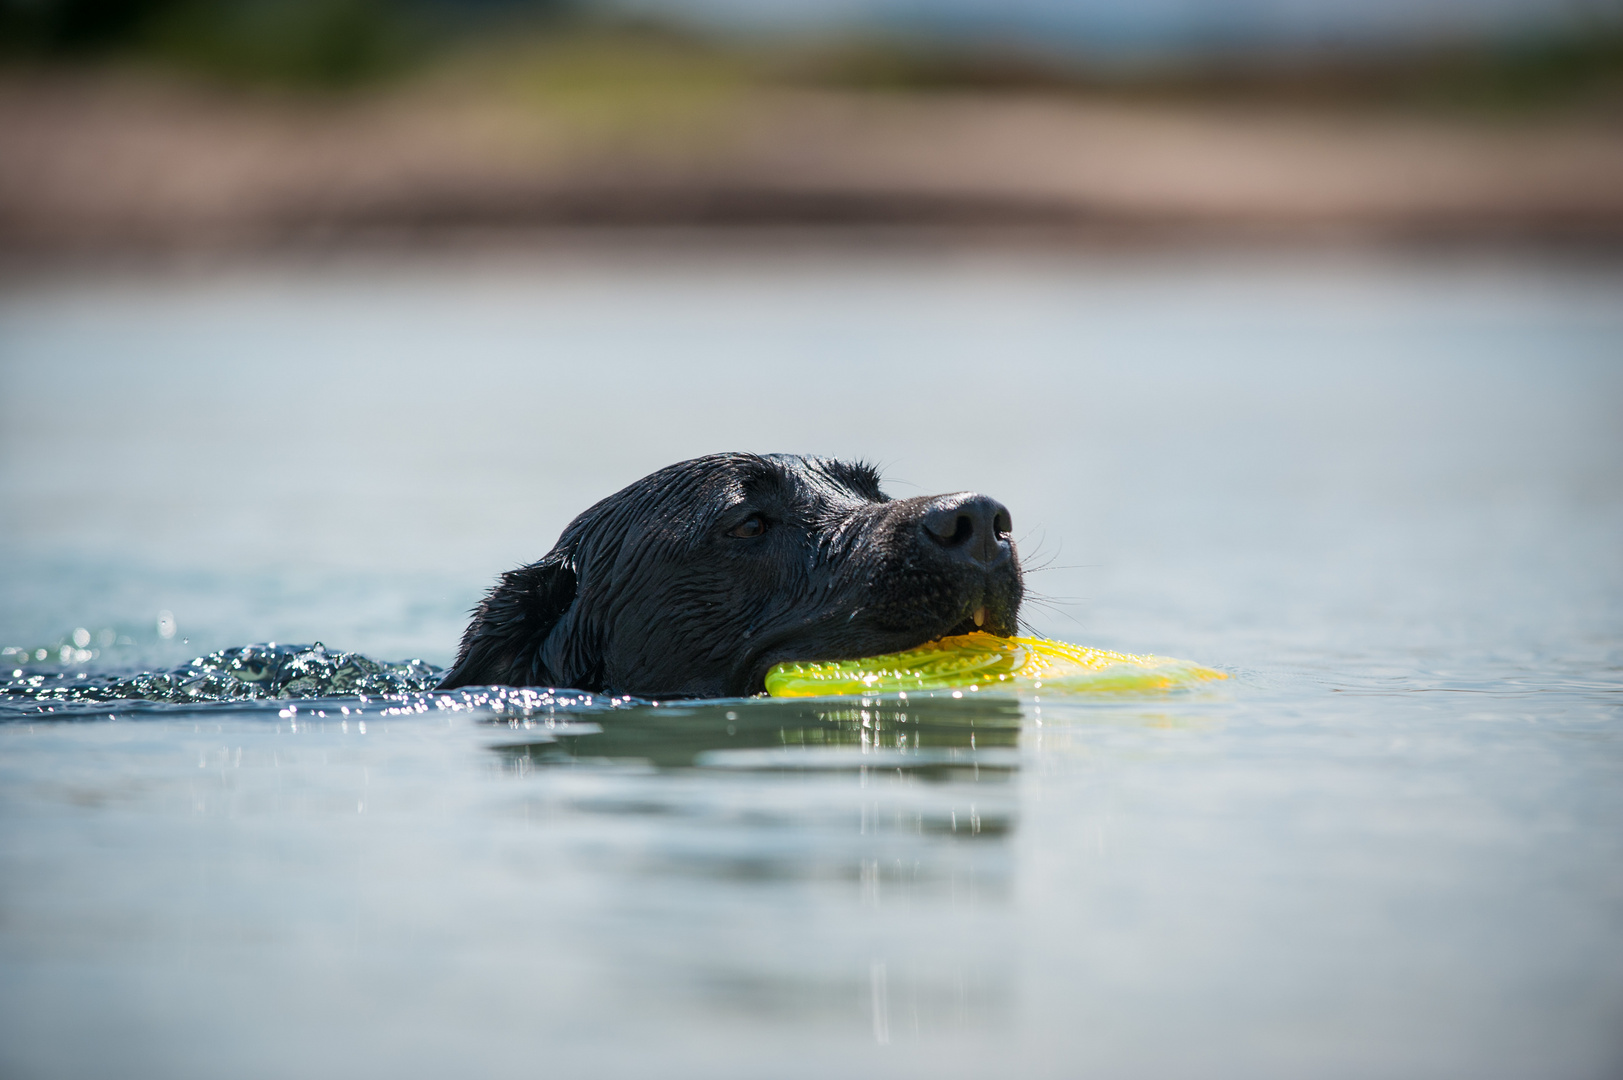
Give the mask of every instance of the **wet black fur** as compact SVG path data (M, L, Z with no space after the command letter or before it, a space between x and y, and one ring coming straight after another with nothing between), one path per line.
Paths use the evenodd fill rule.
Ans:
M878 474L869 466L807 456L736 454L711 455L663 468L594 505L569 524L550 553L537 562L506 573L477 608L442 688L489 684L552 686L658 697L727 697L760 693L767 670L785 660L849 659L910 648L941 636L973 630L975 609L986 608L985 630L1005 636L1015 633L1023 588L1018 559L1006 531L996 534L996 548L978 560L955 557L920 526L925 514L965 495L892 500L880 490ZM765 520L765 532L745 539L729 534L754 514Z

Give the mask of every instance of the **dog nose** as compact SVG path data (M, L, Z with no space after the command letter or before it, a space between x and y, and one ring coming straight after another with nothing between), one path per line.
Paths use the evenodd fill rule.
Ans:
M1009 556L1009 535L1012 525L1009 512L1003 504L984 495L961 493L941 497L933 502L922 516L921 527L928 537L955 558L989 566Z

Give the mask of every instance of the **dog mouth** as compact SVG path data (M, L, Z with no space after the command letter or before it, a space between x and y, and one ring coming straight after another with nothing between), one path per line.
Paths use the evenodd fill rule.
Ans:
M960 609L963 613L957 621L923 626L912 632L894 630L859 645L849 640L823 648L815 647L819 630L833 629L856 618L862 613L845 610L828 613L808 623L788 628L757 644L735 669L734 680L743 679L739 690L745 695L764 693L766 674L778 663L839 661L908 650L944 638L979 632L1008 637L1018 632L1016 617L1018 600L1013 607L996 596L974 596Z
M1014 635L1018 630L1013 612L996 611L987 601L983 600L972 605L967 614L942 632L931 637L927 640L937 640L944 637L953 637L978 632L984 632L1005 637Z
M984 630L990 617L985 604L976 608L970 616L953 625L950 629L937 637L953 637Z

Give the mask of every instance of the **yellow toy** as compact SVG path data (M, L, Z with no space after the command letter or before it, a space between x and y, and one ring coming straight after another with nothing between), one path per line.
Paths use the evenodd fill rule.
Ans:
M1165 690L1228 678L1226 674L1184 661L1149 655L1131 655L1032 637L1002 638L982 631L933 641L909 651L848 661L792 662L777 665L765 677L766 692L773 697L800 697L945 690L949 691L1136 692Z

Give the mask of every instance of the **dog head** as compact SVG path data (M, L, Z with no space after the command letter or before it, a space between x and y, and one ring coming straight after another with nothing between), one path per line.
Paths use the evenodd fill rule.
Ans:
M547 685L657 697L744 696L761 692L766 671L783 661L849 659L908 649L940 637L980 629L1004 636L1015 634L1023 586L1008 510L989 497L968 493L894 500L882 493L877 472L865 465L792 455L719 454L686 461L655 472L596 504L572 521L543 560L505 574L476 610L442 688L482 684Z

